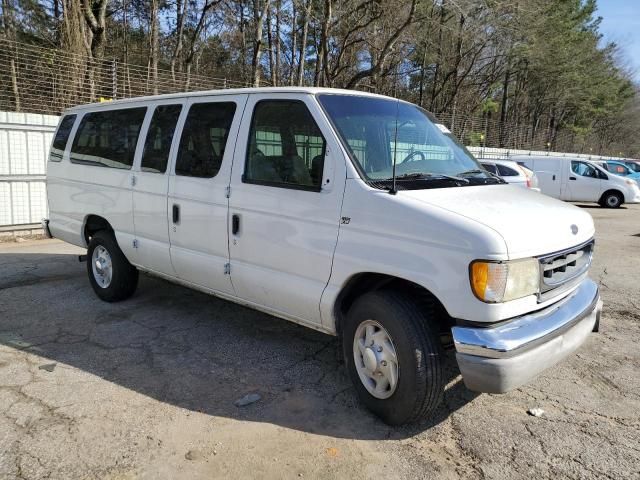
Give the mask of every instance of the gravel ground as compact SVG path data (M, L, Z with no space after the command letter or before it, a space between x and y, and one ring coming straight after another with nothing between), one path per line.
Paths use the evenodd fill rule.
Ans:
M640 257L640 205L611 211L585 205L597 223L597 245L592 277L600 282L605 305L601 327L575 355L530 384L506 395L478 395L464 389L452 358L447 365L450 380L444 403L434 418L416 426L389 429L358 405L339 359L336 339L145 275L134 298L118 304L101 303L90 289L85 268L75 257L81 250L53 239L0 244L0 479L136 478L371 478L521 478L640 479ZM259 402L237 408L233 402L252 392L261 395ZM529 416L526 410L536 407L545 410L541 417Z

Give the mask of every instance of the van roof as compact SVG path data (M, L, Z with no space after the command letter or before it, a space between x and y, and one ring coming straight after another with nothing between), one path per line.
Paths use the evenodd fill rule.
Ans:
M87 104L80 105L69 108L64 112L69 112L80 111L88 109L104 108L115 105L124 105L132 103L170 99L177 99L207 96L220 96L231 95L277 93L305 93L314 95L323 93L332 94L337 94L383 98L393 98L387 96L366 92L342 89L313 87L260 87L256 88L238 88L176 93L150 96L134 97L118 100Z

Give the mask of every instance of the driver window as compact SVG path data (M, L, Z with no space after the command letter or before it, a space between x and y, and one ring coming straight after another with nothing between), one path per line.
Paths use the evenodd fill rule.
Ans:
M599 178L598 174L595 168L592 166L583 162L571 161L571 168L574 173L581 176L592 178Z
M251 124L245 169L243 179L244 183L253 183L270 186L319 191L321 187L326 147L326 142L306 106L303 102L294 100L271 100L258 102L255 107Z

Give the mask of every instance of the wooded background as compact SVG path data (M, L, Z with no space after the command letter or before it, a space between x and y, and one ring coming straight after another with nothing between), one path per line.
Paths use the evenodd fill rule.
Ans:
M594 0L0 0L2 8L0 47L0 110L58 114L71 105L107 98L241 86L312 85L366 90L410 100L437 114L467 145L543 149L634 157L640 156L640 102L637 90L615 44L602 42Z

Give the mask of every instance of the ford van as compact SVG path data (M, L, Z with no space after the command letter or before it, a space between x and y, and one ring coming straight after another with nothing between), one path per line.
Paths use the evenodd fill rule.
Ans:
M87 274L94 293L105 302L123 301L135 293L140 271L340 337L346 369L363 404L389 424L411 423L431 414L441 401L446 382L443 372L445 351L453 348L465 385L473 391L499 393L519 387L575 351L598 327L602 305L597 285L588 275L594 249L594 223L588 213L576 207L507 183L486 171L434 116L414 104L387 97L353 91L311 88L262 88L175 94L80 106L64 111L53 139L48 164L47 187L50 216L43 224L52 236L87 249Z

